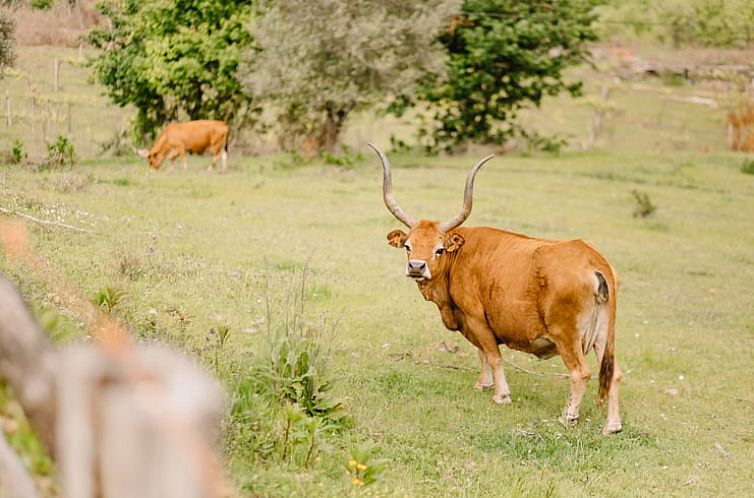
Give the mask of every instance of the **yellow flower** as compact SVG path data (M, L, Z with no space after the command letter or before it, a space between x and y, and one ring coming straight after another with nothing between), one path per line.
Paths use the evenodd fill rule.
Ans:
M349 466L351 467L355 467L359 464L358 463L357 461L352 459L352 460L349 461Z
M358 486L363 485L363 481L361 479L357 478L353 478L352 483L353 485Z
M355 467L359 470L364 470L368 467L365 465L360 463Z

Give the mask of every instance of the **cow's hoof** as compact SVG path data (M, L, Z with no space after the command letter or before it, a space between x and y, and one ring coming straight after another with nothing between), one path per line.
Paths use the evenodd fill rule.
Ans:
M610 422L604 427L602 431L602 435L606 436L607 435L619 433L622 431L622 426L620 421L616 422Z
M501 395L497 395L493 396L493 402L499 405L510 404L512 403L512 398L511 400L510 394L505 394Z
M485 384L480 382L476 382L478 383L475 383L474 388L480 391L483 391L488 390L494 387L494 383Z
M578 415L574 417L566 414L559 417L559 422L563 425L567 427L571 427L576 425L579 419Z

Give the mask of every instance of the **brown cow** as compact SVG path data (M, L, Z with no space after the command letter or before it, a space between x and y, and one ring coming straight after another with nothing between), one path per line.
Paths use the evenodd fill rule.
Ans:
M208 170L214 169L218 158L222 159L222 171L226 171L227 163L227 148L228 126L224 121L206 120L200 120L180 123L170 123L162 131L149 151L143 150L138 150L139 156L149 159L149 167L158 170L165 158L173 160L180 156L183 164L183 169L187 170L186 153L199 154L209 151L213 156L212 166ZM172 164L170 170L174 170Z
M401 230L392 230L387 236L390 246L407 250L406 275L415 280L423 297L438 306L443 323L448 329L460 331L478 350L482 369L476 388L482 389L495 386L493 400L499 404L511 403L510 390L504 374L499 344L545 358L559 353L570 373L571 383L570 399L560 420L567 424L574 424L579 416L579 407L591 374L584 357L591 349L595 351L600 368L598 401L608 398L608 417L602 434L620 432L621 426L618 405L619 382L622 375L615 357L615 334L617 277L609 263L594 247L580 240L562 242L534 238L489 227L459 228L471 212L474 180L477 171L494 156L485 157L470 170L466 182L463 208L453 219L443 222L414 219L397 204L393 196L390 164L378 147L368 144L379 154L383 167L383 193L386 206L397 219L409 227L408 235Z

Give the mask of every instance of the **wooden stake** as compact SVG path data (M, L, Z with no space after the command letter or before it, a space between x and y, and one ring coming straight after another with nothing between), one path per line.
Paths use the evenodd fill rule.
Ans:
M54 88L54 92L58 93L59 89L59 71L60 63L58 58L55 58L53 64L54 80L53 84Z
M11 100L8 91L6 90L5 100L6 108L6 118L7 126L10 127L12 126L12 109Z

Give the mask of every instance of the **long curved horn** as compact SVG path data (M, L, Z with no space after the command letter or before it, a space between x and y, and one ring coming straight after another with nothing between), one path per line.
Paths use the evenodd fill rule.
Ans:
M411 228L417 223L415 219L405 212L397 203L392 192L392 180L390 163L381 150L371 143L366 144L375 151L381 160L383 168L383 196L385 204L388 209L397 219L410 228Z
M478 162L468 173L465 185L464 198L464 205L460 212L453 218L445 222L441 223L439 227L442 232L447 232L459 226L467 219L471 212L473 201L473 190L475 177L478 171L483 165L494 157L494 155L489 155Z

